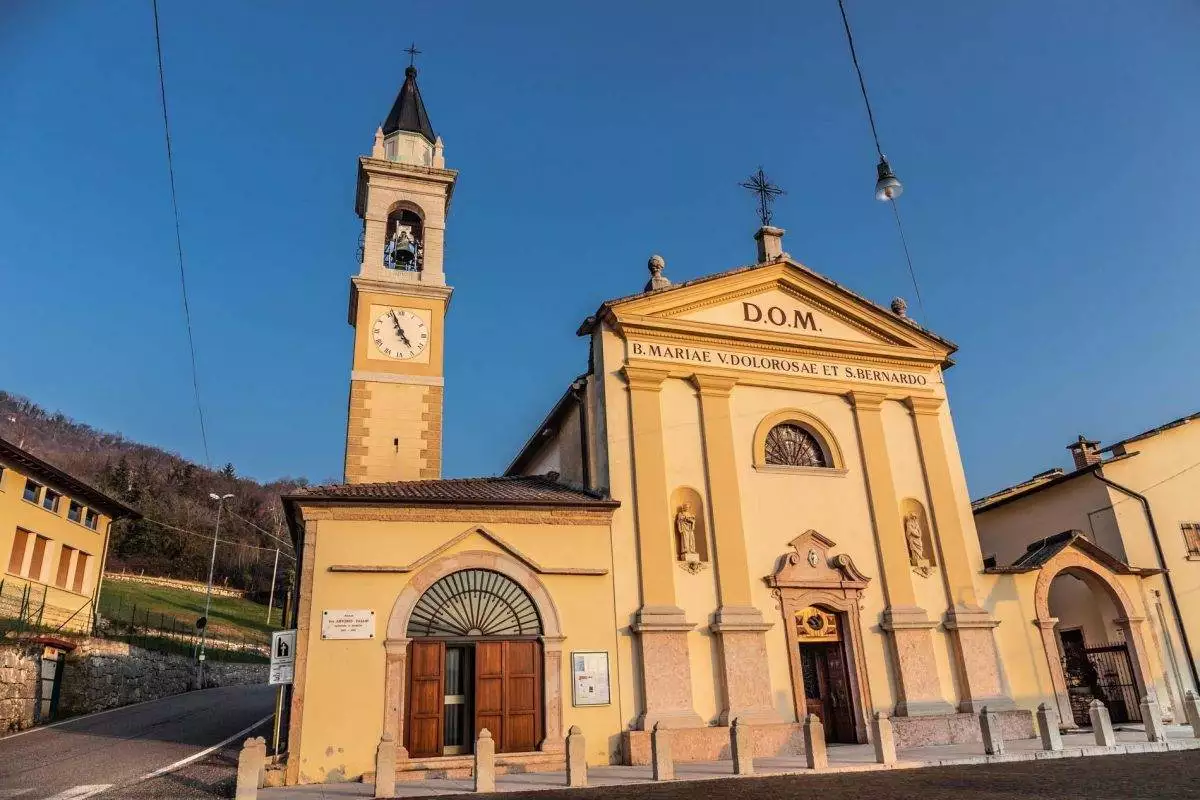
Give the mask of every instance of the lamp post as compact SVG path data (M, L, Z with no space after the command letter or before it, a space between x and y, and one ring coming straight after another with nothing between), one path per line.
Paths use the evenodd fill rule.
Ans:
M203 618L204 624L201 630L201 640L198 658L199 664L199 688L203 689L206 640L212 592L213 578L223 503L226 499L231 499L235 495L229 494L219 495L210 492L210 498L218 502L218 506L210 565L206 591L205 612Z

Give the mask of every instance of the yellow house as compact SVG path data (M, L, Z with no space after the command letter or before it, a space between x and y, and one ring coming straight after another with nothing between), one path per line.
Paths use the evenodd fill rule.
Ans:
M1195 646L1200 645L1200 474L1195 458L1200 449L1200 414L1193 414L1103 447L1081 435L1069 446L1074 462L1070 472L1056 468L975 501L974 514L982 548L996 571L1074 539L1075 546L1095 555L1097 563L1080 564L1057 575L1048 586L1046 625L1047 650L1061 658L1065 697L1079 719L1092 697L1104 698L1113 712L1125 711L1136 719L1138 698L1151 684L1160 688L1159 699L1165 715L1179 717L1183 693L1200 685ZM1154 651L1152 674L1144 676L1136 654L1139 649Z
M0 617L25 617L31 624L71 631L90 631L100 590L112 523L115 519L139 517L136 511L11 443L0 438L0 556L6 560L0 593Z

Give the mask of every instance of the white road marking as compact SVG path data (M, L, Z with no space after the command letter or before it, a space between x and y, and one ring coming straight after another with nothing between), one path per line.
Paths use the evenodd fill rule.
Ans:
M146 774L123 785L130 786L166 774L196 761L220 749L229 743L248 733L274 717L274 713L271 713L238 732L202 751L167 766ZM57 800L57 798L50 798L50 800Z
M0 798L4 799L17 797L31 793L34 789L0 789Z
M79 785L46 799L48 800L81 800L98 794L112 787L112 784L96 784L92 785Z
M7 740L77 722L94 717L104 715L170 699L182 695L174 695L166 697L144 701L72 717L43 725L39 725L25 730L0 736L0 743L6 742ZM213 688L187 693L192 694L202 691L213 691ZM0 794L0 799L8 796ZM27 792L31 790L20 790Z

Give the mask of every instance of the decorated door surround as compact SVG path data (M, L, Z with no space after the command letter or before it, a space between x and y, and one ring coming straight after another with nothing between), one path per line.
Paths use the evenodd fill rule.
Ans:
M807 713L800 649L801 640L796 627L797 613L814 606L836 614L841 629L840 642L849 678L851 716L857 743L868 742L867 723L872 705L867 676L860 613L861 594L871 580L859 571L848 554L829 555L835 543L814 530L808 530L790 542L792 551L782 556L774 574L764 579L777 599L783 618L788 644L794 707L797 720L802 720Z

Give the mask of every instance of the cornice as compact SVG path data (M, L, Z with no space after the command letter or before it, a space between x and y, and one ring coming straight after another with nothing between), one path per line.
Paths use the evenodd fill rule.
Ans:
M402 163L383 159L377 159L367 156L360 156L359 163L362 170L373 174L400 177L414 177L451 184L455 182L458 174L457 170Z
M453 292L452 287L442 284L384 280L359 274L351 278L353 289L360 292L374 292L386 294L400 294L417 297L439 299L448 302Z
M624 300L612 308L621 319L643 315L665 320L689 311L776 288L802 301L821 305L823 310L864 333L889 339L906 348L937 352L939 360L947 361L954 347L944 345L913 327L888 316L887 312L845 288L819 276L807 267L783 259L772 263L725 276L713 276L719 281L720 289L711 282L703 281L659 294L650 294Z

